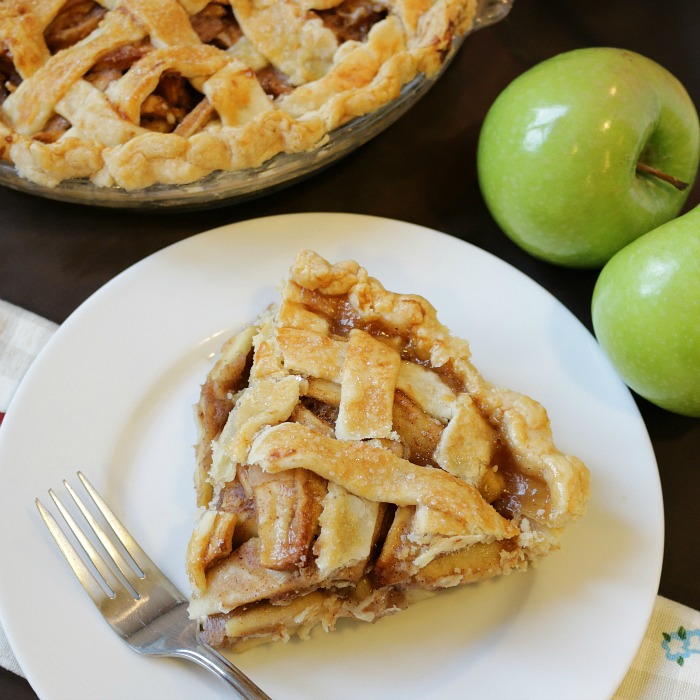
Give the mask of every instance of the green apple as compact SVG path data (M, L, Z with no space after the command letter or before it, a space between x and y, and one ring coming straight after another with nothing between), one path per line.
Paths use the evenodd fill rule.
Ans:
M626 384L637 393L660 407L685 415L700 417L700 206L644 235L617 253L603 268L596 283L592 301L592 315L594 330L599 343Z
M477 157L479 183L486 203L496 222L511 239L534 256L564 266L597 268L628 243L679 214L697 173L700 144L700 127L695 107L681 83L665 69L646 57L626 50L596 47L570 51L544 61L516 78L493 102L480 132Z

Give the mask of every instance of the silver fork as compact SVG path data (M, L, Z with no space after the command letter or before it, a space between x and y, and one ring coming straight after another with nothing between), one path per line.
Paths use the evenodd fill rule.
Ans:
M49 493L61 514L83 549L94 570L85 562L50 512L36 498L36 503L42 518L75 574L108 623L134 651L147 655L180 657L191 660L209 670L232 687L246 700L270 700L269 696L226 659L200 640L197 621L190 620L187 612L188 600L158 568L145 553L82 473L78 471L78 478L113 533L109 536L67 480L63 483L83 516L90 530L96 535L116 570L112 569L51 488ZM114 537L124 547L122 552L114 542Z

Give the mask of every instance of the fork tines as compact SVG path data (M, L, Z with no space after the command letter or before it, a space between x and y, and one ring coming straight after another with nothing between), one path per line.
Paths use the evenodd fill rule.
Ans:
M139 597L137 590L138 581L144 578L143 562L150 561L102 498L82 473L78 471L78 477L94 506L104 519L105 526L101 525L86 504L67 481L62 482L82 516L87 526L82 528L52 488L48 492L69 529L83 550L84 556L81 555L53 516L37 498L36 503L42 518L71 567L87 592L98 606L108 597L112 600L124 586L135 599ZM135 559L142 561L141 567ZM122 547L114 544L115 539ZM103 550L100 554L99 544Z

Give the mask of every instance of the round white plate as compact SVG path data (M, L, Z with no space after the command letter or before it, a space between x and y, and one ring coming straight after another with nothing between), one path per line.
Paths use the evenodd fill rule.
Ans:
M267 645L241 655L237 663L275 699L473 698L601 699L611 696L630 665L648 623L660 575L663 535L662 496L652 447L636 405L586 329L550 294L506 263L458 239L407 223L355 215L299 214L242 222L193 237L161 251L125 271L84 303L62 326L29 371L0 429L0 617L19 661L39 696L47 700L144 699L184 700L229 697L221 682L183 661L146 658L135 654L110 630L80 587L38 516L33 500L51 487L64 493L61 481L82 469L162 569L185 591L184 554L194 517L192 405L220 344L277 297L275 289L300 248L313 248L330 260L357 259L392 291L420 293L433 302L443 322L471 343L474 362L491 381L532 395L548 408L558 446L583 458L592 472L592 493L587 514L566 532L561 550L528 572L445 592L373 625L346 622L330 635L317 634L310 641Z

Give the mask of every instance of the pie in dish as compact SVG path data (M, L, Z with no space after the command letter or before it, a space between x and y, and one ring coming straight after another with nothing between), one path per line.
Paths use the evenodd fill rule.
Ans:
M0 159L12 162L21 177L50 188L67 179L88 178L98 187L116 186L132 191L158 183L173 185L193 182L215 171L238 171L257 167L279 153L301 153L322 144L332 130L358 116L374 112L398 96L403 86L419 75L435 76L474 21L477 0L3 0L0 4Z
M583 513L589 490L589 474L581 461L556 449L546 409L531 398L490 384L471 363L468 343L455 337L439 322L434 307L421 296L391 293L353 260L332 264L312 251L302 251L294 262L277 305L264 312L255 324L228 339L203 385L195 413L198 427L195 480L199 511L187 552L187 569L192 589L190 616L200 620L203 636L212 646L240 651L260 642L306 636L316 625L330 631L340 617L372 622L442 588L471 583L523 569L557 547L564 528Z

